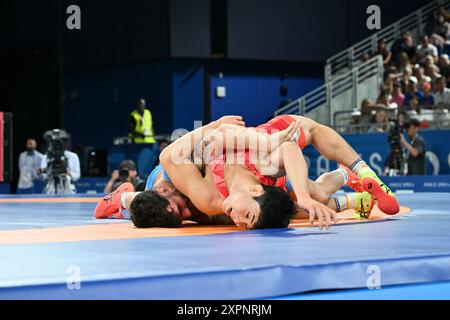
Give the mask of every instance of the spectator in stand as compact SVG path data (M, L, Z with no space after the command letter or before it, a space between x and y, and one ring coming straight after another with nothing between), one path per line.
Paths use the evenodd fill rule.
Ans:
M414 98L410 100L408 106L407 115L410 117L417 117L420 113L419 103L419 99L416 97L414 97Z
M384 89L382 90L381 90L380 94L377 100L377 104L385 106L387 108L391 109L395 109L399 106L395 103L394 103L391 101L392 97L388 91Z
M361 63L363 63L369 60L371 57L369 53L366 52L362 54L360 59Z
M392 53L394 57L394 60L400 63L400 57L401 53L405 53L408 57L410 62L414 60L416 53L416 48L414 45L412 36L410 32L408 31L407 31L402 34L401 38L395 41L392 47Z
M377 54L382 56L383 60L383 63L385 67L389 65L391 63L392 57L392 53L387 47L386 40L384 39L382 39L378 41L377 52Z
M444 18L446 22L450 22L450 14L445 7L446 6L440 5L438 9L436 14L439 15L439 14L444 16Z
M395 80L402 76L402 74L398 72L396 67L395 65L391 65L387 67L385 73L385 79L390 79Z
M397 61L398 61L398 70L400 73L404 73L409 72L408 70L411 70L410 72L412 73L412 69L411 61L407 53L403 52L399 53Z
M437 80L435 79L442 77L442 76L439 69L436 65L432 64L433 65L429 65L426 70L426 75L430 77L432 83L433 82Z
M438 51L436 47L432 44L430 42L428 35L423 35L421 41L421 45L420 43L417 47L416 57L416 61L421 64L425 64L426 63L425 59L428 55L429 56L433 57L435 63L437 61L438 57Z
M381 110L379 111L378 111L375 117L375 121L373 125L370 127L368 132L371 133L382 133L386 131L387 126L388 122L388 118L386 112L382 110Z
M450 62L449 58L447 54L444 54L440 56L438 66L440 70L440 74L447 79L449 79L450 73Z
M402 89L400 83L396 82L395 81L393 88L392 102L396 103L399 106L397 107L402 107L404 106L405 96L402 92Z
M423 85L423 96L419 101L420 106L432 106L436 103L434 103L434 98L431 91L431 87L430 83L426 82Z
M448 40L450 36L450 23L446 21L446 20L445 16L441 13L440 12L437 16L436 21L431 33L432 33L431 40L433 44L437 47L442 49L445 44L448 43Z
M425 73L425 69L419 65L416 65L414 69L414 76L417 80L418 84L418 89L422 91L424 83L429 82L431 82L431 77L427 76Z
M410 101L415 98L419 100L420 101L423 97L423 93L417 89L417 80L413 78L409 80L408 88L405 94L405 99L404 103L408 105L409 105Z
M445 77L441 77L436 79L434 90L434 101L435 105L439 106L446 107L446 108L450 106L450 89L446 88L447 82L447 81Z
M354 109L351 115L351 119L348 127L346 133L350 134L359 133L361 132L361 128L359 126L361 123L361 113L358 109Z
M400 76L400 84L403 92L405 93L408 89L409 84L410 80L416 78L413 76L413 72L412 69L408 67Z

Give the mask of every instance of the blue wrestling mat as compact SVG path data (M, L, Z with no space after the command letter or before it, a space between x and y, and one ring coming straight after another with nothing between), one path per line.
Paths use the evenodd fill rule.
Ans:
M412 209L411 213L386 220L376 220L362 223L337 225L326 231L308 227L279 230L240 231L209 228L208 234L202 234L202 227L185 226L181 229L196 231L191 235L183 234L184 230L134 229L129 222L108 220L96 221L92 218L96 200L88 197L75 199L63 198L56 199L4 197L0 199L0 299L262 299L266 298L301 299L404 299L408 292L429 292L429 298L450 298L450 254L450 194L422 193L398 196L401 204ZM382 288L378 290L363 289L370 285Z

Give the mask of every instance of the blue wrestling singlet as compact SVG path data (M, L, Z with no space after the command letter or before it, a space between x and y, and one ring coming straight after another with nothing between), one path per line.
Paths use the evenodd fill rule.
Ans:
M172 184L172 182L171 180L163 168L161 164L159 164L151 173L147 180L146 187L146 191L150 190L153 188L154 182L160 171L162 170L163 177L170 183Z

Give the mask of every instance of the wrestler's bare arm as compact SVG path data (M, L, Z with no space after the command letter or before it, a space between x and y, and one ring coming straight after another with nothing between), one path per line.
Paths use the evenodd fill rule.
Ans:
M284 142L295 141L298 132L300 128L300 122L292 122L289 127L284 130L278 132L271 135L265 132L230 124L222 124L214 130L210 131L196 147L195 151L195 155L200 156L204 159L212 159L221 154L224 149L233 151L248 150L257 152L261 155L269 155L280 147ZM210 161L205 160L206 164Z
M204 139L204 134L209 130L219 130L219 137L231 136L231 138L225 139L225 147L234 150L235 147L234 138L238 138L240 134L245 134L246 130L240 130L238 125L242 125L242 118L233 116L223 117L223 118L208 125L193 131L180 138L162 152L160 156L160 161L163 167L171 179L174 185L177 189L191 200L195 207L206 214L216 214L223 213L221 206L221 202L217 197L217 190L211 190L209 185L205 183L198 169L189 158L195 146ZM293 124L288 129L283 132L282 137L283 141L291 138L298 128L298 124ZM227 124L232 124L232 128L231 132L225 132L231 128ZM219 142L216 138L213 143ZM219 148L224 148L222 143ZM248 137L253 135L245 135Z
M197 129L181 137L165 149L160 156L160 162L164 169L171 179L175 187L183 194L188 197L197 209L206 214L216 214L223 213L221 206L216 196L217 190L211 190L210 186L206 184L197 167L189 158L196 145L201 142L205 134L210 130L215 130L222 124L230 124L243 125L242 117L232 116L224 117L205 126Z
M271 164L278 166L279 171L284 171L290 180L296 196L298 205L301 209L305 209L310 215L310 222L312 223L317 216L320 226L324 225L329 226L332 219L335 223L337 220L336 212L330 209L325 205L311 198L309 187L308 170L306 162L298 145L290 142L291 143L284 143L276 152L271 155Z

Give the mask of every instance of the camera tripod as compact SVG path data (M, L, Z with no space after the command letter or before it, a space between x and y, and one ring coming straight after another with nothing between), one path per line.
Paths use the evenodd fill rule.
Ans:
M65 174L60 174L60 175L49 177L49 179L44 189L43 193L46 194L59 194L66 195L73 194L75 193L69 177Z
M393 148L395 149L391 149L391 151L388 157L389 160L388 165L389 169L388 174L388 176L396 176L403 175L404 163L404 157L402 153L401 149Z

